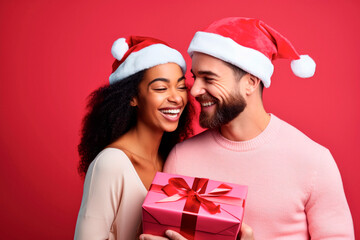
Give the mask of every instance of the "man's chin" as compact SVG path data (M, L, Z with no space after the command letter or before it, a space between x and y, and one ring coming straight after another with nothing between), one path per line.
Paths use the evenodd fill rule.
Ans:
M213 117L208 115L209 114L205 114L201 113L199 119L199 123L202 128L216 128Z

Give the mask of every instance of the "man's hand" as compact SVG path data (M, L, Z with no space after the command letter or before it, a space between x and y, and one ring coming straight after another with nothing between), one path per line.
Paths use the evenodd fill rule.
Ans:
M148 234L144 234L140 235L140 240L188 240L182 236L182 235L176 232L171 230L167 230L165 233L166 237L156 236Z
M176 232L171 230L167 230L165 233L166 237L156 236L148 234L144 234L140 235L140 240L188 240L185 238L180 234ZM254 240L254 234L252 228L244 223L242 223L240 233L237 238L239 240Z
M251 227L244 223L242 223L241 229L237 239L240 240L254 240L254 235L253 231Z

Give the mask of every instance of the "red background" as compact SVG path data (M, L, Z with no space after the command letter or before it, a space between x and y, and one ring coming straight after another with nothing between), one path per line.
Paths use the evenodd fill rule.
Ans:
M356 229L356 235L360 237L360 193L357 186L359 182L360 156L359 136L360 108L360 62L359 58L360 48L360 1L311 1L267 0L235 1L158 1L79 1L16 0L0 2L0 115L1 119L0 130L0 185L1 239L72 239L82 193L82 181L77 173L79 133L87 97L90 92L101 85L107 83L113 59L110 53L111 45L116 38L131 34L146 35L163 39L185 54L188 45L194 33L220 17L243 16L260 18L291 40L299 52L310 54L317 63L317 71L314 78L304 80L296 78L291 72L288 60L278 60L275 64L275 72L272 78L272 86L265 91L264 101L267 110L295 126L316 141L330 149L339 167ZM190 63L188 55L185 60Z

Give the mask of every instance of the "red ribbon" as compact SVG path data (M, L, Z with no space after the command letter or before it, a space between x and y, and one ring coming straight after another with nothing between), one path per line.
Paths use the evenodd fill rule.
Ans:
M189 239L194 239L197 219L197 214L199 211L201 205L210 213L213 214L220 213L220 205L216 205L213 201L217 202L236 205L243 205L243 200L239 198L223 196L232 190L232 187L225 184L221 184L206 195L205 192L209 179L201 178L195 178L191 189L183 178L175 177L177 178L169 178L169 184L164 186L156 185L151 185L151 190L162 190L168 197L157 202L166 202L177 201L186 197L185 207L184 205L181 222L180 231L183 236Z

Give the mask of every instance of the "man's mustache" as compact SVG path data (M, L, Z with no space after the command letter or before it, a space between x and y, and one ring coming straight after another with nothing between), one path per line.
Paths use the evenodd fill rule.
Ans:
M218 100L214 97L209 94L206 93L206 94L201 95L196 97L195 99L199 102L208 102L206 101L218 102Z

